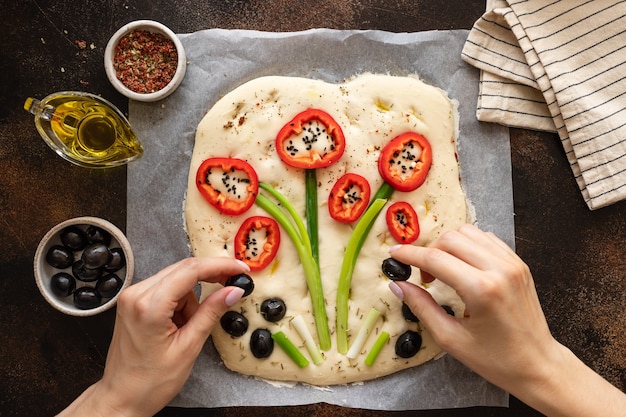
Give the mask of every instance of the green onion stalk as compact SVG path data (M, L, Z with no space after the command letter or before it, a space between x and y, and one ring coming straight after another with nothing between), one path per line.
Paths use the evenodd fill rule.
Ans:
M285 352L294 362L298 367L303 368L309 365L309 362L290 339L281 331L278 332L271 335L272 338Z
M380 334L373 345L364 362L368 366L372 366L376 360L380 353L383 348L388 341L390 337L389 333L383 330Z
M306 217L308 235L311 242L311 247L312 255L319 268L319 248L318 225L318 215L317 192L317 178L315 169L305 169L305 219Z
M337 314L336 321L337 349L339 353L344 354L348 353L348 307L350 292L350 288L353 274L357 259L364 243L376 219L391 196L394 190L387 182L383 182L379 189L375 194L368 208L357 223L351 235L346 247L340 272L336 301L336 310Z
M291 217L291 219L281 210L279 206L263 194L259 193L254 203L271 215L284 229L292 240L297 251L303 268L307 285L310 295L320 349L326 351L331 348L331 340L322 285L320 269L312 254L312 245L303 222L291 203L281 194L268 184L260 182L259 187L266 191L278 201L287 211Z

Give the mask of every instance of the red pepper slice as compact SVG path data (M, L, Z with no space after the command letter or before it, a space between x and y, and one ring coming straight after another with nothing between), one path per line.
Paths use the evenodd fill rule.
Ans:
M399 243L408 244L414 242L419 237L420 229L418 219L418 215L410 204L406 202L396 202L387 208L386 217L386 223L391 234Z
M329 214L334 220L345 223L351 223L357 220L363 214L369 203L371 190L367 179L355 173L347 173L337 180L330 192L328 202Z
M229 215L238 215L243 213L251 207L257 197L259 184L258 177L253 167L244 160L233 158L210 158L202 162L196 174L196 184L201 195L212 205L218 209L221 213Z
M405 192L409 192L416 189L424 183L432 162L432 151L429 141L423 136L414 132L408 132L400 135L391 140L382 150L378 162L378 167L381 177L396 190Z
M235 259L236 258L244 262L250 267L251 271L258 271L263 269L269 265L276 255L280 244L280 230L278 224L274 219L263 216L254 216L246 219L239 228L234 240Z
M278 132L276 139L276 146L278 154L282 161L291 166L297 168L310 169L326 167L336 162L343 154L345 150L345 138L342 130L338 123L327 113L322 110L311 108L299 113Z

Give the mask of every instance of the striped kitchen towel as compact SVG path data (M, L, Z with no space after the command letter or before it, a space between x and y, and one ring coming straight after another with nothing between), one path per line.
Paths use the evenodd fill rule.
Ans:
M626 1L606 0L488 0L486 13L475 24L470 32L462 53L462 59L481 70L481 81L477 112L478 120L500 123L508 126L558 132L584 200L592 210L626 199Z

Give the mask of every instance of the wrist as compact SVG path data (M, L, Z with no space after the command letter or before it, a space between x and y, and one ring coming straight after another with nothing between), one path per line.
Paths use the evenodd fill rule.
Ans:
M517 398L549 417L590 417L601 416L606 417L621 416L626 406L626 395L608 382L586 365L569 349L555 341L549 350L549 355L536 362L537 366L533 373L518 386L514 386L510 391Z
M139 417L143 415L132 407L131 401L126 402L120 399L107 385L102 379L88 388L74 401L57 416L62 417L80 417L84 416L97 417Z

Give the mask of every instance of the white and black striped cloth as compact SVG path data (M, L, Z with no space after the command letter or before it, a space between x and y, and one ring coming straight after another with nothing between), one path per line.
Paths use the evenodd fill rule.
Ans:
M469 35L461 55L465 61L481 69L481 83L477 111L478 120L500 123L509 126L558 132L584 199L592 210L626 199L626 1L607 0L487 0L487 13L476 22Z

